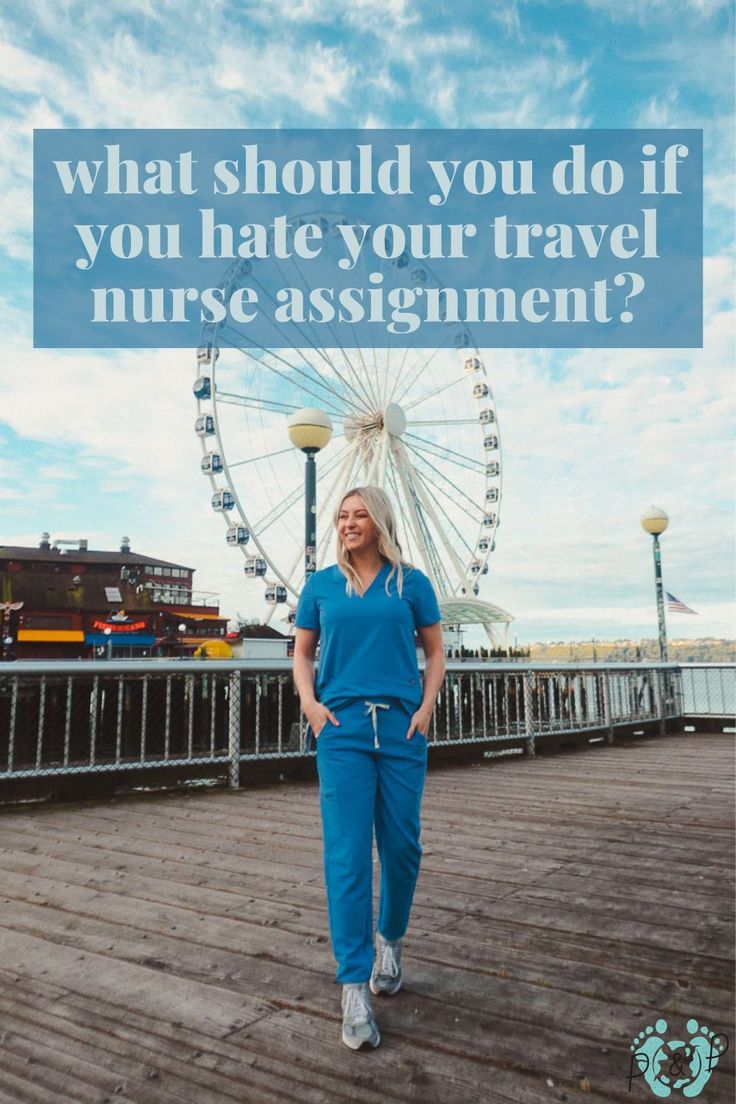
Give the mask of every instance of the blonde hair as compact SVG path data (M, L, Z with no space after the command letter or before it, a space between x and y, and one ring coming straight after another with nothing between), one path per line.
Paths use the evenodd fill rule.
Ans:
M394 512L389 498L383 489L374 485L355 487L343 494L334 513L333 522L337 530L339 516L345 501L354 496L361 498L372 523L378 534L377 550L384 561L392 565L385 584L386 594L390 593L389 587L392 577L396 574L396 587L398 595L402 595L404 567L409 566L403 558L402 551L397 535L397 528ZM361 594L361 583L360 578L351 561L351 555L337 534L337 565L346 578L346 593L350 596L356 591Z

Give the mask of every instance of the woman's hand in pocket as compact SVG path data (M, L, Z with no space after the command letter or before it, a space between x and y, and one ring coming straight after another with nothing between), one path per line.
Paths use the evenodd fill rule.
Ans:
M406 738L410 740L415 732L419 732L425 739L429 732L433 711L433 707L421 707L412 716L410 725Z
M317 739L325 726L329 722L335 726L339 727L339 722L332 712L320 702L316 702L304 710L308 723Z

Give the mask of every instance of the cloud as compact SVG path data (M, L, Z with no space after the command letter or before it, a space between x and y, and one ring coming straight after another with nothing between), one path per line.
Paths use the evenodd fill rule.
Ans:
M640 109L636 121L637 126L643 128L667 128L675 125L672 119L676 119L679 107L678 100L678 94L676 89L670 89L662 95L657 95L648 100L646 104ZM682 125L678 118L677 125Z
M354 66L345 59L342 49L325 47L318 42L306 55L295 47L279 43L271 43L260 49L253 47L244 51L242 46L221 48L218 68L213 75L215 86L226 92L239 92L245 104L251 101L268 101L270 112L284 99L317 116L325 116L327 112L343 99L354 74ZM300 80L295 82L294 73L299 70Z
M723 14L729 14L733 8L729 0L582 0L582 4L599 14L603 14L615 22L624 23L637 22L643 26L648 26L653 21L661 21L671 25L677 25L678 17L702 17L707 20ZM569 0L562 0L570 7Z
M295 0L288 5L288 20L297 25L332 25L336 23L362 33L391 34L416 26L421 20L420 11L408 0L354 0L343 8L337 7L329 0ZM257 5L251 5L250 11L262 24L284 16L284 6L281 0L261 0Z

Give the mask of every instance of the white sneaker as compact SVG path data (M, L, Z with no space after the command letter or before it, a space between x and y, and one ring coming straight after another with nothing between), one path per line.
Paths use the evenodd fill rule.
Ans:
M402 982L402 977L400 960L401 956L401 940L391 941L385 940L380 933L376 931L376 954L369 984L371 992L375 994L392 995L400 989Z
M373 1015L371 999L367 983L343 985L342 998L343 1021L342 1026L342 1041L348 1048L358 1050L365 1042L376 1048L381 1040L377 1025Z

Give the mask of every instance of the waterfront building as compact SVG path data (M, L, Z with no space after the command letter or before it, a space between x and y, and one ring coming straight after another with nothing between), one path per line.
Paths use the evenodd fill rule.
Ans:
M87 540L53 541L44 533L38 547L0 546L0 615L3 619L2 646L4 659L41 659L108 658L192 655L204 642L225 638L228 619L221 617L217 595L193 590L194 568L132 551L128 537L122 539L119 551L90 550Z
M239 644L233 651L240 658L262 660L267 661L286 658L293 656L293 636L282 633L268 625L260 624L256 618L247 623L240 625L238 632Z

